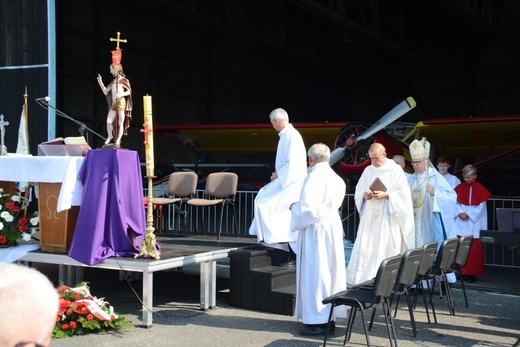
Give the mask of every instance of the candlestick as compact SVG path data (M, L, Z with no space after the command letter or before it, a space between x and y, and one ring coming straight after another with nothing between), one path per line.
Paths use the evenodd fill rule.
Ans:
M152 110L152 103L151 96L145 95L143 98L144 118L145 146L146 172L148 177L154 177L154 161L153 138L153 133Z

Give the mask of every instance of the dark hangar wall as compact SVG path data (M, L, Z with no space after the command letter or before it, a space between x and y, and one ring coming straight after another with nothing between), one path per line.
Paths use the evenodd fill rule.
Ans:
M61 1L57 1L59 106L101 133L105 135L106 102L95 79L98 73L102 75L106 85L109 81L110 51L115 48L115 43L108 40L119 32L128 43L122 43L124 71L132 83L134 106L132 126L129 136L123 139L123 146L141 150L142 136L139 131L142 124L142 95L153 95L154 125L193 124L266 123L269 112L276 107L287 108L293 122L320 121L346 121L356 119L370 121L407 96L408 91L393 90L392 96L376 102L371 97L384 87L376 79L371 87L354 76L251 39L244 36L199 22L152 1ZM168 140L156 135L156 161L186 162L194 159ZM65 123L64 135L76 134L77 128Z
M139 151L143 158L142 113L142 95L153 95L154 121L155 125L249 123L266 122L268 113L275 107L286 107L293 122L363 120L371 123L407 96L413 95L419 106L400 120L414 123L422 119L518 114L520 67L517 50L493 45L501 42L484 30L475 30L469 14L459 8L463 1L433 1L429 2L352 0L335 2L346 7L351 20L359 20L360 32L348 34L328 25L327 18L313 16L316 11L301 7L334 2L254 1L116 0L56 0L57 52L57 100L53 101L58 108L104 135L107 106L95 78L99 72L107 84L109 80L110 52L116 45L108 40L119 32L129 43L122 44L124 71L132 82L134 102L133 120L129 135L123 139L123 146ZM5 34L2 48L14 41L23 43L21 51L31 61L38 55L24 39L36 35L41 47L46 47L44 28L46 17L44 2L31 0L10 1L1 0L2 8L17 10L3 12ZM17 130L25 79L40 86L31 90L30 115L31 148L43 140L47 130L44 110L38 110L33 98L45 95L46 79L34 71L24 72L26 77L10 76L2 69L1 114L7 106L15 119L9 126ZM196 158L160 136L156 136L156 161L185 162ZM519 13L513 2L485 2L493 13L493 23L508 22L507 32L518 37L518 24L500 19L508 13ZM69 121L57 118L57 136L77 136L77 126ZM424 59L414 59L386 45L393 36L407 44L406 48ZM273 44L253 31L260 26L266 31L278 29L274 36L292 45ZM244 18L235 17L235 28L224 21L228 9L245 12ZM6 66L12 64L13 52L6 49L3 62ZM371 40L369 29L378 28L380 38ZM303 54L299 47L305 47L310 54ZM303 23L293 23L301 17ZM97 139L94 147L102 144Z

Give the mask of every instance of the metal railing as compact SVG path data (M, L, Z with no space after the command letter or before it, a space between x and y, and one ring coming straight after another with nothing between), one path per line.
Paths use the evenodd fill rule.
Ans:
M220 205L205 209L190 209L187 214L183 211L179 211L177 206L169 205L163 213L164 224L164 231L177 231L183 235L185 222L187 217L187 233L202 233L201 222L204 218L206 234L216 236L220 226ZM254 215L254 201L257 191L238 191L236 196L235 205L239 237L248 237L250 225ZM520 254L514 250L512 246L504 246L485 244L485 264L492 266L520 268ZM359 222L359 215L356 208L353 194L346 194L341 211L344 230L346 239L355 241ZM511 198L493 197L488 202L488 230L498 230L495 214L495 210L500 207L511 208L520 208L520 198ZM222 236L234 236L235 231L231 206L227 206L223 216L222 225ZM166 192L154 189L154 196L167 196ZM204 194L203 189L197 192L197 197L202 198Z

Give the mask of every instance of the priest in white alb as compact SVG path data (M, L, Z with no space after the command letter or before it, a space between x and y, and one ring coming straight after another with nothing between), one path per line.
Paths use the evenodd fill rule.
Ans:
M307 172L307 158L305 146L301 135L289 122L289 117L285 109L277 108L270 113L269 117L273 128L277 131L280 138L277 148L275 163L275 171L271 177L271 181L258 192L254 202L254 218L249 230L249 235L256 235L259 243L289 252L289 245L296 246L297 232L290 231L291 215L290 206L299 200L302 184ZM288 262L291 258L288 252Z
M408 249L414 247L413 236L414 227L413 212L410 190L403 169L392 160L387 158L385 147L379 143L373 143L369 149L368 153L372 164L364 170L356 186L355 193L355 203L360 216L359 226L351 257L347 269L347 284L355 285L374 278L382 261L389 257L404 253ZM376 178L379 178L387 190L371 190L370 187Z
M320 143L312 146L308 153L310 171L303 184L300 201L292 206L292 218L291 229L298 232L297 252L295 321L303 320L304 325L301 331L301 335L319 335L324 334L331 306L322 304L323 299L338 292L346 289L345 258L343 244L343 228L339 211L345 198L346 186L342 178L337 175L329 166L330 150L326 145ZM334 311L336 316L346 317L346 311L344 307Z

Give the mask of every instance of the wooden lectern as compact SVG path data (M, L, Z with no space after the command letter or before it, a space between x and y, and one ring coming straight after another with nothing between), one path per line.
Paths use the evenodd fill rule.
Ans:
M67 252L71 242L79 211L79 206L73 206L69 209L57 213L57 204L58 198L61 188L61 183L38 183L39 194L38 205L40 225L40 243L42 251L61 252Z

